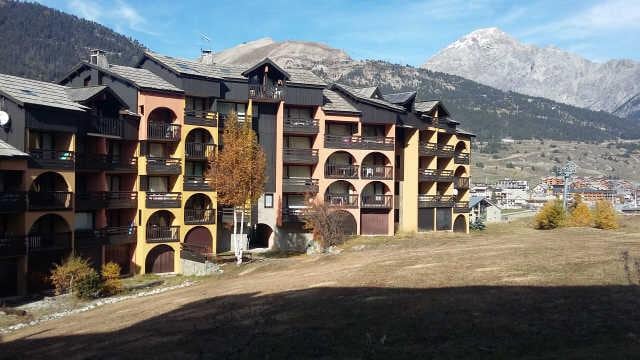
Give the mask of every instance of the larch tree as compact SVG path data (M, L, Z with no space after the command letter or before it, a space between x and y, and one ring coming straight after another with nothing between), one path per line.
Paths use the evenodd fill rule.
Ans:
M569 212L569 216L567 222L569 226L580 227L586 227L590 226L593 222L593 218L590 210L586 203L582 201L582 197L578 194L575 194L572 205L570 207Z
M617 229L619 226L616 211L610 201L600 200L595 203L593 219L594 217L594 227L599 229L603 229L607 230L612 229Z
M217 193L219 203L233 208L233 225L235 252L238 264L242 264L244 241L240 241L244 230L244 217L247 206L255 202L263 195L266 178L265 174L266 162L266 156L258 141L249 121L239 122L237 114L231 113L225 119L222 137L222 147L220 151L209 158L209 169L207 176ZM237 214L240 210L240 230L237 225Z

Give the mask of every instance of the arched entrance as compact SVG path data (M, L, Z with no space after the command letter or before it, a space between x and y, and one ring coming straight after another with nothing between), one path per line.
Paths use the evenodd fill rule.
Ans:
M155 109L149 114L148 118L148 122L161 123L171 123L175 121L177 117L174 112L170 109L165 107L160 107Z
M332 212L330 216L334 217L340 222L342 230L344 235L348 236L352 236L357 235L357 223L355 217L350 212L342 210L339 210Z
M146 229L146 237L148 242L163 242L178 241L179 239L178 232L179 234L179 226L172 226L175 217L172 213L166 210L161 210L153 213L147 222Z
M70 208L72 203L72 194L69 190L69 187L63 176L58 173L52 172L46 172L39 175L32 183L29 189L29 210L61 210Z
M388 157L383 154L379 152L370 153L363 159L361 167L361 175L362 179L372 179L389 180L393 179L393 168L390 161Z
M162 244L164 245L159 245L153 248L148 254L145 261L145 273L165 273L174 272L174 258L175 252L170 246Z
M467 229L467 225L466 218L464 215L458 215L455 219L453 226L453 231L456 232L466 233Z
M268 224L258 223L256 227L250 238L249 247L250 249L257 248L269 248L269 240L273 234L273 230Z
M454 176L457 177L466 177L467 174L466 169L464 166L458 166L455 171Z
M204 194L199 193L191 196L185 204L184 211L184 220L185 224L194 225L215 224L215 209L213 209L210 198Z
M29 291L38 291L46 289L50 287L49 277L50 271L55 263L61 264L71 251L71 230L67 222L60 216L56 214L46 214L37 219L31 227L27 236L27 245L29 253L28 266L28 283Z
M350 182L342 180L334 182L328 186L325 192L325 202L331 206L344 207L358 207L358 195L354 186Z
M197 226L187 232L184 239L184 249L198 254L208 254L212 253L213 239L211 232L205 227L201 226Z
M325 177L330 178L341 178L345 179L358 178L358 166L354 157L350 153L343 151L338 151L331 154L327 159L325 165Z

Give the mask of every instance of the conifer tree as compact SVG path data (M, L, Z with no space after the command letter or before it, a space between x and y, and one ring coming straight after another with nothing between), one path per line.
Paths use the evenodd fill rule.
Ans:
M578 194L574 194L574 200L569 210L569 216L567 222L569 226L580 227L587 227L591 226L593 222L593 218L590 210L588 206L582 201L582 197Z
M546 203L536 216L534 220L534 228L541 230L545 230L554 229L559 227L564 226L566 217L562 201L558 199L554 200Z
M609 201L600 200L596 202L593 215L594 219L594 227L600 229L617 229L619 225L618 224L617 215L613 206Z

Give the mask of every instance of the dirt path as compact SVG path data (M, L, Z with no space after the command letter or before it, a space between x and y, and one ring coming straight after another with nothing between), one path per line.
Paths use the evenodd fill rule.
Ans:
M421 356L429 353L453 356L493 357L523 355L522 350L531 349L557 356L569 351L607 351L612 354L640 347L640 321L629 316L637 312L640 294L637 287L630 287L619 254L625 250L640 258L640 226L633 222L618 233L585 229L567 229L555 232L540 232L503 227L489 233L471 236L445 235L426 238L379 239L367 238L353 241L342 254L330 256L302 256L261 261L238 268L228 266L223 276L205 279L198 285L157 295L104 306L96 310L41 324L5 336L0 345L0 358L143 358L280 358Z

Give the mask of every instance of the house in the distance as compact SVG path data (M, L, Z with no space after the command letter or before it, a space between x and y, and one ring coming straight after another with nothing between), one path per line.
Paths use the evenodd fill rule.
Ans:
M470 211L470 223L474 223L479 219L484 223L491 223L500 222L502 219L502 209L495 204L490 200L488 198L476 196L472 196L469 203Z

